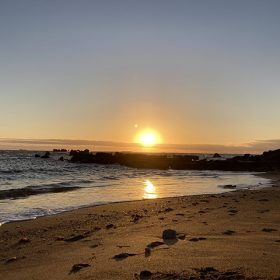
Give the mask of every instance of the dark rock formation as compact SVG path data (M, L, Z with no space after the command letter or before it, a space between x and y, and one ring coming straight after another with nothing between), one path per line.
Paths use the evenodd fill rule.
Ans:
M261 155L254 155L246 154L243 156L237 156L230 159L214 160L205 160L207 159L199 160L199 156L189 155L168 155L131 153L109 153L101 152L93 153L88 150L81 151L77 150L77 151L72 150L70 154L72 162L91 163L102 164L117 164L135 168L161 169L190 170L212 170L235 171L251 171L258 172L271 171L280 169L280 150L265 152Z
M220 154L216 153L213 155L213 158L221 158L222 156Z
M237 186L235 185L228 184L230 185L227 185L219 186L224 189L236 189Z
M41 158L46 158L44 159L50 158L50 152L48 151L46 152L45 153L42 157L41 155Z
M63 153L67 152L67 149L53 149L53 152L63 152Z

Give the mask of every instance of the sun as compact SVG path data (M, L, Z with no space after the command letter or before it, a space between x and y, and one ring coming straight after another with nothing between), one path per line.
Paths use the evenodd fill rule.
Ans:
M152 147L156 145L161 143L161 138L158 132L155 131L150 129L146 129L142 131L136 136L136 142L140 144L145 147Z

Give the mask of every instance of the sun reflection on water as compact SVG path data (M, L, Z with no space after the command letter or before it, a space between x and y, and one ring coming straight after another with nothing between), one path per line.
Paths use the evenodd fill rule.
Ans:
M144 183L144 193L143 198L148 199L153 199L157 198L156 188L150 180L145 180Z

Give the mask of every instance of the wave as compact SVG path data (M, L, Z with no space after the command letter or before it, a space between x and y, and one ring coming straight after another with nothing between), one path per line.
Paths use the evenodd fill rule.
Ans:
M55 193L72 191L80 188L82 187L74 186L66 186L65 187L66 183L56 183L54 184L50 184L38 186L30 186L19 189L0 190L0 200L9 199L16 199L28 197L33 195L37 195L51 193Z
M13 169L11 170L0 170L0 174L13 174L22 173L25 171L23 170Z

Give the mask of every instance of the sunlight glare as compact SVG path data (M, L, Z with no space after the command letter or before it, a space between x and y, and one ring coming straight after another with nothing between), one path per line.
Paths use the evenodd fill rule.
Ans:
M149 180L145 180L144 183L145 186L144 191L144 198L147 199L152 199L157 198L156 189L152 182Z
M140 144L145 147L151 147L157 144L160 144L161 142L161 138L159 134L156 131L148 129L146 130L144 130L139 133L136 138L136 142Z

